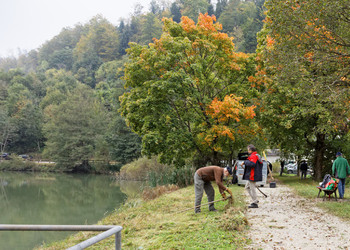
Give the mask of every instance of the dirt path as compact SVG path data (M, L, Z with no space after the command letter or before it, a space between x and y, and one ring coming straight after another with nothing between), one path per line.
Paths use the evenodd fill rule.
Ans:
M315 206L315 202L322 202L322 199L318 200L309 200L296 196L291 189L278 183L276 188L262 188L261 190L269 196L265 199L259 192L259 209L249 209L247 215L248 220L251 226L249 236L252 240L252 244L247 249L350 249L350 222L346 222L335 216L326 214L323 210ZM341 227L342 233L338 231L337 227Z

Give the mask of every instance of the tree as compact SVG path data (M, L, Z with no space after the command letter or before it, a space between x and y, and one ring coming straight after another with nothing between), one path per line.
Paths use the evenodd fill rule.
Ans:
M152 13L148 13L142 17L140 25L140 29L141 33L137 35L139 35L138 43L143 44L147 44L151 42L153 38L159 38L162 32L162 25L160 20Z
M182 16L188 16L190 19L195 20L201 12L203 14L207 12L209 5L208 1L206 0L182 0L182 5L181 12Z
M7 114L5 110L5 107L0 106L0 149L0 153L1 153L5 152L6 148L14 135L14 130L15 132L16 128L12 122L10 117Z
M210 15L210 16L215 14L214 8L212 4L211 5L211 0L208 0L209 5L207 11L208 15Z
M98 71L96 73L96 78L98 81L96 88L97 95L100 101L108 111L107 115L109 123L108 124L104 136L108 148L109 156L112 160L115 160L122 164L125 164L140 157L141 153L141 140L139 136L131 131L126 125L125 120L120 115L118 111L120 107L119 98L126 91L124 87L124 81L122 80L124 69L124 64L126 61L126 57L124 60L118 61L114 61L102 64Z
M171 5L170 10L172 15L173 21L177 22L178 24L181 20L181 16L182 17L181 13L181 9L180 8L176 2L173 2Z
M21 153L29 152L37 150L42 140L41 125L42 127L41 111L39 107L40 95L35 95L37 92L35 87L37 79L35 79L33 75L25 75L21 70L12 70L1 76L1 77L6 84L4 84L6 93L3 100L1 101L3 110L4 124L4 137L7 142L8 149L14 152Z
M76 46L74 50L75 61L74 68L75 71L78 75L78 79L89 86L94 87L96 83L94 77L94 73L103 62L105 62L117 59L119 56L119 37L117 32L114 26L104 18L100 16L97 16L90 20L88 28L88 33L82 36Z
M230 154L222 149L226 148L219 143L227 143L226 139L220 141L214 134L210 139L207 135L218 126L218 118L211 114L210 107L214 102L225 101L225 96L231 95L232 100L240 100L235 112L240 112L239 108L251 105L248 99L256 94L256 90L251 88L247 79L249 74L254 71L254 65L247 55L234 52L234 45L231 38L220 32L221 24L215 23L215 18L200 13L197 26L189 17L183 17L180 24L168 19L164 19L164 32L159 40L155 39L149 46L143 46L133 43L128 52L131 61L126 64L125 73L125 86L131 89L121 97L121 111L131 129L142 137L143 153L150 155L160 155L161 161L169 163L184 164L185 159L189 157L195 157L199 165L208 162L218 164L223 154ZM229 119L226 125L231 128L240 122L234 119ZM236 96L245 96L247 99L236 99ZM236 133L236 129L232 129L231 133ZM244 116L239 118L245 120Z
M227 5L228 1L226 0L218 0L216 4L215 14L217 18L219 18Z
M235 42L237 46L237 50L247 53L254 53L256 49L257 43L256 36L257 32L261 30L262 26L262 20L259 20L259 10L254 3L250 2L244 2L237 0L233 0L228 3L225 9L221 12L220 16L219 21L223 26L223 31L231 35L235 38Z
M93 91L85 85L80 84L70 93L68 93L67 99L58 105L51 105L45 109L45 114L47 122L44 126L44 130L47 140L44 154L48 156L56 162L56 164L65 170L73 170L78 166L82 166L82 170L87 171L92 170L88 162L94 155L96 145L104 131L106 118L104 110L94 96Z
M350 50L348 38L350 33L349 10L348 2L343 0L333 1L279 1L271 0L265 3L268 10L265 28L261 33L259 53L263 68L259 71L259 76L254 80L259 81L259 77L267 74L270 78L262 80L266 83L266 93L264 97L264 106L263 119L271 133L277 135L278 131L284 131L279 141L282 143L293 138L295 143L300 143L304 156L312 156L316 180L320 179L330 167L330 161L334 156L335 150L339 150L339 140L346 144L349 131L349 106L350 102L349 73L350 63L349 56ZM296 148L288 146L287 150L293 152Z

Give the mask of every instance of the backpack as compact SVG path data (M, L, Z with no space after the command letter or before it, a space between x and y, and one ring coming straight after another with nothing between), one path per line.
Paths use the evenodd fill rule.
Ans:
M326 184L325 188L328 190L334 190L337 186L337 180L335 178L331 178L331 180Z
M326 174L323 179L322 183L320 185L321 188L325 188L326 186L332 178L330 174Z

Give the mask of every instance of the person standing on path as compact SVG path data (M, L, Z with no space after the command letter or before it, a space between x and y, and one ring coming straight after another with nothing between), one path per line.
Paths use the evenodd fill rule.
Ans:
M302 180L304 176L304 179L306 179L306 178L308 167L308 166L305 160L303 160L300 165L301 177Z
M194 176L195 196L195 213L199 213L201 211L200 207L203 194L203 190L205 191L209 204L209 211L216 211L215 206L214 208L214 203L210 203L214 201L215 193L210 181L215 181L219 188L219 191L224 199L226 198L225 191L227 191L232 197L232 192L227 188L223 184L223 180L224 176L228 176L232 174L232 170L230 167L222 168L218 166L207 166L197 170Z
M347 174L350 175L350 169L348 161L342 157L342 153L341 152L337 152L336 155L337 158L336 159L333 163L332 168L332 175L339 179L340 180L338 186L339 198L342 199L343 199L345 191L345 183Z
M252 199L252 203L247 207L250 208L258 208L258 201L256 193L256 182L261 181L262 181L262 171L263 163L260 155L257 154L256 149L254 145L251 144L247 146L248 153L250 154L248 158L241 164L243 168L243 164L244 165L244 169L243 180L247 180L247 182L245 188L248 192Z

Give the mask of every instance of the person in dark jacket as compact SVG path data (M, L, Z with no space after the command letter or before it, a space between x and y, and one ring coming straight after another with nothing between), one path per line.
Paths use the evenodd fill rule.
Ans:
M242 163L242 167L244 164L244 169L243 180L247 180L247 182L245 188L248 192L252 199L252 203L247 207L250 208L258 208L258 201L256 193L256 182L261 181L262 181L262 171L263 163L261 157L257 154L256 149L254 145L250 144L247 148L249 154L250 154L248 158Z
M308 167L308 166L305 160L303 160L300 165L301 177L302 180L304 176L304 179L306 179L306 178Z
M224 176L228 176L232 174L232 170L230 167L222 168L218 166L207 166L197 170L194 176L195 196L195 213L199 213L201 211L200 207L203 194L204 190L208 199L209 207L209 211L216 211L215 206L214 208L214 203L209 203L214 201L215 193L213 188L210 181L215 181L219 188L219 192L221 193L222 197L226 199L226 194L223 192L227 191L232 197L232 192L227 188L223 184L223 180Z

